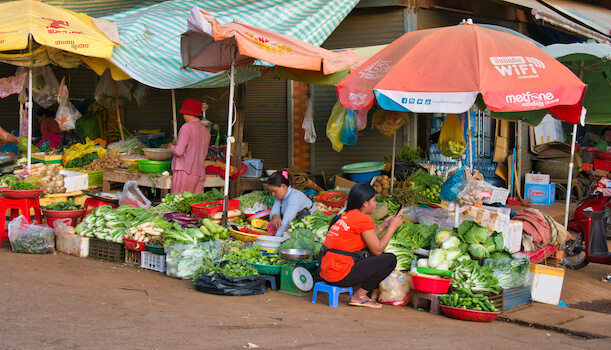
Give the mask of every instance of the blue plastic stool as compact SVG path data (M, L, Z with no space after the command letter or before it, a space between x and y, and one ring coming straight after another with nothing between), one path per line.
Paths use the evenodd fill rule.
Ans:
M267 283L268 280L270 284L270 288L273 290L277 290L277 287L276 276L271 275L267 275L264 277Z
M313 289L312 303L316 303L317 293L320 292L324 292L328 294L329 306L332 307L338 307L339 301L339 294L344 293L349 293L350 297L352 297L353 293L352 287L347 287L345 288L334 286L329 285L324 282L316 282Z

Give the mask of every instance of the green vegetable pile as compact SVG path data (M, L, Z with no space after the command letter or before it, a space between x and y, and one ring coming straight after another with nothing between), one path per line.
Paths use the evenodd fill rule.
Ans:
M74 202L71 197L70 199L69 197L68 201L60 202L55 202L50 204L46 206L41 206L41 209L59 211L69 211L82 209L84 208L80 205L75 203Z
M92 163L95 160L99 158L99 156L97 152L90 152L80 157L72 159L65 164L65 168L81 168Z
M20 181L16 182L14 182L10 185L9 190L38 190L39 188L35 186L28 182Z
M493 269L489 266L481 266L474 260L465 260L457 262L457 263L453 270L451 286L457 288L466 288L475 291L485 292L488 291L499 295L500 289L499 281L493 276Z
M195 193L186 192L182 194L177 193L175 194L169 194L163 198L161 203L154 208L155 211L164 212L174 212L191 213L191 205L199 203L211 202L223 199L223 193L217 189L214 188L206 192L194 194Z
M288 232L292 234L294 230L299 228L304 229L311 231L314 235L314 240L320 243L324 243L327 231L328 231L330 222L333 217L327 215L321 211L316 211L312 214L304 217L299 220L295 220L291 222Z
M400 270L409 270L411 263L414 258L413 250L419 248L425 247L432 236L434 236L438 226L437 224L429 226L429 225L409 223L404 223L397 229L385 250L385 252L393 253L397 258L397 268Z
M490 236L488 236L488 228L479 225L473 221L465 221L459 226L458 237L465 242L469 244L468 251L471 256L481 258L486 258L495 252L504 250L504 245L503 238L501 233L495 232Z
M312 256L317 256L322 248L322 243L315 240L314 233L308 229L299 227L294 229L291 234L291 238L281 243L279 249L302 249L307 250L312 252Z
M18 148L21 152L27 152L28 144L28 138L26 137L20 137L17 144ZM40 152L40 150L37 146L33 145L31 147L31 152L34 153Z
M252 246L243 248L241 249L233 250L223 257L223 260L228 260L232 261L236 260L240 261L244 261L248 263L254 263L264 265L284 265L288 263L287 261L281 258L275 254L267 255L263 255L258 245L252 245Z
M267 198L272 195L270 191L252 191L252 192L244 194L237 198L240 202L240 209L249 208L253 208L256 202L264 204L268 203L267 202Z
M7 174L0 176L0 187L9 186L9 187L14 183L18 182L19 180L15 175L11 174Z
M216 280L215 274L221 274L227 277L244 277L249 276L258 275L258 271L251 265L243 261L235 260L231 260L227 261L223 261L217 264L214 264L209 261L204 261L204 265L200 269L198 272L198 276L193 280L195 280L204 274L207 274L208 276L212 276L212 280Z
M89 237L118 243L122 243L127 229L138 226L143 223L153 221L158 215L151 213L144 209L136 208L126 205L122 205L115 209L108 205L97 207L97 208L85 217L83 221L77 225L75 229L76 233L82 236Z
M201 270L204 264L212 264L217 262L221 256L221 244L217 241L210 241L193 245L187 245L175 243L166 246L166 272L168 276L184 279L192 279L201 275Z
M229 238L228 229L216 224L207 218L202 220L203 225L199 228L195 227L190 227L182 228L180 224L175 222L171 224L171 228L165 229L164 234L166 238L164 246L167 246L174 243L188 244L192 245L214 240L219 239L224 239Z
M443 305L465 309L478 311L493 312L497 312L499 311L488 298L487 296L477 293L472 293L468 288L458 288L450 294L445 294L438 297L440 304Z
M33 253L38 254L49 253L54 252L54 238L51 232L51 238L38 235L25 235L15 239L11 240L11 244L13 252L24 253Z
M507 289L508 288L516 288L525 286L528 282L529 278L530 260L527 258L520 259L507 258L500 260L496 260L486 259L484 265L493 269L493 277L497 279L499 282L500 287Z

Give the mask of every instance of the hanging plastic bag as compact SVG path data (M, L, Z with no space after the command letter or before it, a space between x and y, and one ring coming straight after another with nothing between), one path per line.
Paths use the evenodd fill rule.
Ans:
M407 273L403 273L395 269L391 274L384 279L379 285L380 291L379 299L380 303L397 306L407 305L409 302L409 295L410 287Z
M45 253L51 253L55 251L55 237L53 229L47 226L41 226L34 223L30 224L25 217L25 216L21 215L10 221L8 225L8 234L12 249L12 251L20 253L34 253L38 254Z
M304 136L304 140L308 143L315 143L317 137L314 125L313 117L313 113L312 102L311 96L309 96L306 103L306 108L304 118L302 125L302 130L303 128L305 133Z
M438 146L438 150L444 155L448 157L458 157L464 153L466 149L466 143L462 127L457 114L448 114L445 119L440 132Z
M32 97L35 102L44 108L48 108L58 102L59 84L51 68L47 65L42 67L32 67ZM15 75L19 75L28 72L28 68L24 67L19 67L17 70ZM28 88L28 83L24 82L24 87Z
M387 137L392 137L397 130L403 126L409 123L408 113L404 112L390 111L379 109L373 114L372 122L375 126L381 133Z
M440 191L440 199L451 202L457 199L458 194L466 183L467 181L465 175L465 169L464 164L448 178L444 183Z
M149 89L146 85L142 84L138 84L134 90L133 95L133 96L137 103L139 107L141 107L145 106L149 91Z
M137 182L133 180L128 180L125 184L122 192L118 196L119 201L119 205L129 205L136 208L142 208L146 209L150 208L151 201L147 199L139 188Z
M346 110L344 121L340 134L340 141L342 144L352 146L356 144L358 139L357 121L356 114L354 110Z
M339 101L335 103L333 108L326 127L326 134L332 144L332 148L337 152L341 152L343 148L343 144L340 140L340 134L344 123L344 119L346 114L346 109L342 107Z
M114 81L108 68L102 75L96 88L94 93L94 97L97 102L104 107L112 110L116 109L116 101L118 100L119 108L123 108L131 101L132 95L130 90L132 85L127 81Z
M358 110L356 111L357 125L357 130L360 131L366 128L367 124L367 118L368 110Z
M58 98L59 102L59 106L56 112L55 119L59 125L62 131L72 130L75 128L76 122L82 115L76 108L69 100L69 93L66 85L65 84L65 77L61 80L60 88L60 92Z
M21 94L27 77L27 73L22 73L21 75L4 78L0 78L0 98L4 98L10 95L15 94Z

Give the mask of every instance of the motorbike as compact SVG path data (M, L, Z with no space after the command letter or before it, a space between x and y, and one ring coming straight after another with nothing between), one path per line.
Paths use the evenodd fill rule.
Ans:
M567 228L571 237L564 245L564 256L561 262L566 266L573 269L579 269L584 267L590 262L605 264L611 265L611 254L608 249L606 228L608 216L606 212L606 207L611 198L603 195L602 192L594 192L583 199L577 206L572 220L569 221Z

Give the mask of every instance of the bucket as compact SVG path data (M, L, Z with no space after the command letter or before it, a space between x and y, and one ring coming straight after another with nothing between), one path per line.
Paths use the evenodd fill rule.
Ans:
M247 172L243 175L241 176L246 177L261 177L263 172L263 161L262 159L258 159L252 158L254 159L245 160L242 162L246 165L247 169Z
M281 243L290 238L287 234L282 237L276 236L264 236L258 237L255 243L260 249L263 255L269 255L276 254L279 247L280 247Z

